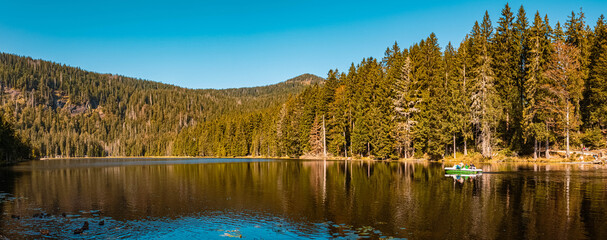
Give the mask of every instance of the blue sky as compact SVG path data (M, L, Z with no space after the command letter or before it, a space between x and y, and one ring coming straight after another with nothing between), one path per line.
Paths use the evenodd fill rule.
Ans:
M112 73L167 83L190 88L223 88L257 86L280 82L303 73L310 73L325 77L329 69L347 70L352 62L357 63L365 57L381 58L386 48L397 41L401 47L407 47L435 32L443 48L448 42L459 43L477 20L481 21L486 9L495 24L506 1L330 1L229 1L113 1L11 1L0 0L3 12L0 16L0 51L49 60L101 73ZM607 8L607 1L554 1L524 1L524 6L531 21L536 11L548 15L553 26L559 20L562 24L572 11L578 12L581 6L591 27ZM508 1L515 14L523 1Z

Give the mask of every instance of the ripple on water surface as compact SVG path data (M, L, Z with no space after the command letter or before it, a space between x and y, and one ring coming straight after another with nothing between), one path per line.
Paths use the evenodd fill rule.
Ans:
M86 239L178 239L197 238L214 239L237 238L262 239L283 239L338 238L346 239L369 238L390 238L383 235L381 231L370 226L363 226L357 227L345 224L336 224L331 222L313 223L294 222L281 217L257 213L241 213L217 211L204 214L175 218L155 218L126 221L120 221L107 217L99 216L99 211L94 210L90 211L82 211L82 215L78 214L71 214L53 215L42 213L31 216L3 216L5 222L10 230L4 233L7 237L28 238L52 238L63 239L67 238ZM88 229L78 232L87 222Z
M607 239L607 167L591 165L503 164L479 164L487 173L473 177L445 176L444 164L423 162L325 161L247 159L72 159L30 162L0 171L0 240L3 235L12 239L32 238L159 239L202 238L206 239L247 238L251 239L318 238L339 238L343 239L404 237L414 239L448 239L453 238L488 239ZM88 230L83 228L88 221Z

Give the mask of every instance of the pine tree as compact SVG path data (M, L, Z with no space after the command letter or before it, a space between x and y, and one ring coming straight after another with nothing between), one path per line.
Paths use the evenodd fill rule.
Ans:
M565 24L566 31L565 32L566 38L565 43L576 47L580 52L580 68L582 76L582 80L587 84L590 72L589 66L590 64L590 39L592 36L591 32L586 25L585 20L585 15L580 8L580 12L576 15L573 11ZM575 105L579 107L584 109L583 111L587 113L588 112L588 100L582 106L581 102L576 102ZM584 120L588 120L589 115L584 113ZM576 117L581 117L582 114L577 114ZM582 119L576 119L576 121L582 121ZM584 94L588 96L588 93ZM579 99L580 101L583 99Z
M436 36L433 32L428 38L419 44L419 52L412 50L411 51L416 57L416 66L414 71L414 75L421 91L421 100L419 106L420 111L426 114L417 114L415 120L417 123L416 132L414 145L416 150L426 152L430 158L435 159L442 157L445 152L445 145L449 142L450 136L446 134L442 131L446 130L444 118L446 105L441 101L445 101L443 88L444 84L444 71L442 55Z
M499 118L499 113L496 102L498 97L494 85L494 72L492 66L491 43L492 31L493 31L488 13L486 11L482 23L479 27L478 22L474 25L472 33L472 54L474 60L472 70L473 75L472 108L472 122L476 125L479 132L479 140L481 153L484 157L488 158L492 157L492 151L495 135L494 128L496 123Z
M515 103L514 112L516 113L513 117L513 121L515 128L511 142L511 148L517 151L523 151L524 149L523 142L526 142L526 138L524 135L524 109L527 104L526 99L525 83L528 64L527 61L529 52L528 39L528 22L524 8L521 6L517 14L516 20L513 24L513 28L515 45L515 60L517 63L517 67L516 82L518 97Z
M586 84L587 90L585 94L586 98L585 111L584 110L586 129L600 129L605 135L607 132L607 121L605 117L607 114L607 23L603 15L601 15L597 22L593 33L590 62L590 76Z
M401 70L401 74L400 78L396 80L394 87L395 91L394 106L396 114L395 134L396 136L398 150L405 158L412 157L411 149L414 137L414 133L413 131L417 122L415 114L419 112L418 104L421 102L421 98L420 89L417 88L418 84L412 76L412 68L411 57L407 56Z
M309 137L309 143L311 147L309 154L317 156L320 155L323 151L323 142L322 121L322 117L318 116L315 116L314 121L311 127Z
M364 59L356 69L353 77L354 81L353 92L354 108L351 143L353 152L361 156L368 156L372 153L370 148L372 123L371 122L372 117L370 113L371 107L371 101L373 94L373 89L372 80L369 75L369 65L368 61L375 61L371 59Z
M380 159L386 159L393 153L394 143L392 132L393 128L393 107L392 102L393 92L391 79L387 78L381 65L376 59L368 59L368 67L367 76L371 81L371 95L369 99L370 103L369 115L370 131L370 143L371 154Z
M348 112L348 99L346 93L346 85L340 85L335 92L335 101L330 104L330 108L328 122L328 143L329 151L333 154L338 156L343 154L344 158L348 156L347 137L349 135Z
M552 41L554 42L558 41L563 42L565 42L565 34L560 23L560 22L557 21L557 22L554 29L553 33L552 37L553 35Z
M548 37L547 29L544 22L541 18L539 12L536 12L534 22L532 26L529 30L529 36L527 40L527 45L529 50L526 61L526 78L524 84L525 96L523 114L523 124L526 140L533 138L534 144L534 158L537 158L538 151L537 142L540 135L544 134L545 127L537 114L539 108L537 104L538 100L542 96L537 94L538 88L542 81L542 74L545 70L546 65L550 58L550 41Z
M508 4L502 9L502 15L498 21L498 25L492 39L493 45L493 68L495 72L495 84L499 97L499 104L501 107L503 117L500 121L500 132L503 133L502 138L505 142L510 143L513 139L514 133L518 131L516 123L513 119L519 116L517 108L520 105L518 96L519 96L517 85L518 61L517 50L518 46L516 40L514 25L514 17Z
M576 121L575 114L579 114L579 107L575 103L579 102L583 92L583 84L579 61L580 53L576 47L567 45L561 42L557 42L553 44L554 53L544 73L544 83L540 87L540 91L543 92L542 97L538 102L538 112L542 113L547 128L550 123L562 125L566 146L566 153L569 157L570 145L570 130L576 130L580 123ZM546 146L548 150L548 140Z
M449 42L444 51L444 67L445 79L443 89L445 97L444 105L446 108L445 120L446 131L452 138L452 145L451 149L454 158L456 158L457 147L456 138L457 140L457 135L462 133L461 128L463 120L464 122L462 107L460 103L465 96L461 89L460 85L461 73L460 68L461 64L456 51L450 42Z
M474 59L471 53L472 46L472 42L467 35L458 48L456 65L458 70L459 82L458 81L459 101L455 103L458 110L459 121L457 121L459 130L461 132L463 140L463 149L464 155L467 155L468 145L467 147L468 140L473 139L473 135L471 123L472 117L471 105L473 88L471 83L472 75L471 69L472 69Z

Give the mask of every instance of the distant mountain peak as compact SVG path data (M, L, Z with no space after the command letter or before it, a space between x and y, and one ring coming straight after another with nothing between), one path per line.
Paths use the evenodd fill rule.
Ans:
M317 83L321 83L325 81L325 79L316 75L308 73L303 73L305 74L302 74L293 78L287 80L284 82L291 83L301 83L305 85L311 85Z

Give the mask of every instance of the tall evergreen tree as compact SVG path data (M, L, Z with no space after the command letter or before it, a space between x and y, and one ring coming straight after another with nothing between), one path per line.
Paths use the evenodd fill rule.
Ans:
M587 129L600 129L605 134L607 134L607 121L605 117L607 114L607 22L602 14L596 24L593 35L590 59L590 75L586 84L586 90L585 94L586 98L585 104L584 118Z
M546 130L551 125L560 125L563 130L566 146L566 155L569 156L570 146L570 130L576 130L580 123L576 121L575 114L580 112L579 108L576 104L582 96L583 88L584 88L580 68L581 66L579 61L580 53L578 49L574 46L570 46L561 42L556 42L553 49L555 50L551 60L547 65L546 70L544 74L543 83L540 87L542 93L542 97L538 102L538 112L543 113L542 117L546 125ZM546 145L546 152L548 157L548 139ZM543 134L549 135L549 131Z
M528 65L527 60L529 52L528 41L528 22L525 11L523 6L521 6L518 11L516 20L513 24L513 29L515 45L515 60L518 66L516 67L517 73L515 79L516 79L517 93L518 93L513 110L516 113L513 116L513 121L515 128L510 145L512 149L519 151L523 151L524 149L523 143L525 139L524 132L524 110L527 103L526 100L525 81L527 78L526 74Z
M415 119L417 126L414 145L416 150L426 152L430 158L435 159L442 157L445 152L445 146L449 141L449 135L444 133L446 129L444 115L446 112L445 100L447 100L444 91L444 63L438 41L434 33L419 44L419 50L416 51L412 49L416 57L413 77L418 81L421 96L421 100L419 106L420 111L426 113L417 115Z
M473 139L473 131L471 122L472 118L472 113L471 109L472 101L472 90L474 89L471 84L473 75L471 70L474 62L473 55L471 54L472 44L472 40L466 36L458 49L456 61L456 67L458 71L459 80L458 84L459 100L455 103L457 111L456 117L457 115L456 121L462 136L463 146L463 151L464 155L467 155L468 143L469 140Z
M369 61L376 61L373 59L364 59L357 67L353 77L355 80L355 85L353 89L354 93L353 97L354 103L354 108L352 134L351 141L352 149L358 156L369 156L371 153L371 133L372 125L371 121L372 117L370 113L371 107L371 100L373 96L373 87L371 74L369 72L370 65Z
M348 108L347 106L348 102L347 94L345 85L340 85L335 91L335 101L330 104L330 107L328 123L328 147L331 153L338 156L343 154L344 158L348 156L347 150L348 152L347 140L349 135Z
M421 94L416 79L412 77L412 67L411 57L407 55L405 59L404 64L401 69L401 77L395 81L394 87L395 91L394 106L396 114L395 133L397 142L398 152L406 158L413 156L411 149L414 137L414 132L417 116L415 116L419 111L419 107L418 105L421 101Z
M444 118L446 130L445 131L452 140L452 145L446 149L451 149L454 158L456 158L457 147L456 144L456 134L460 134L460 129L461 113L457 102L460 101L461 97L459 86L460 73L458 69L458 60L456 51L450 41L446 47L443 55L444 63L444 79L443 90L445 109Z
M472 71L473 75L472 108L472 121L477 127L479 133L479 137L478 141L480 150L483 157L490 158L493 153L492 149L494 144L495 125L500 116L497 104L498 97L495 89L494 80L494 71L492 65L493 59L491 53L492 46L491 40L493 31L489 17L488 12L485 12L482 24L479 26L477 22L474 26L471 36L473 42L472 51L474 61Z
M533 24L529 30L529 36L527 40L527 45L529 49L526 61L526 78L524 84L525 95L523 116L524 122L523 126L525 131L525 139L533 139L534 149L534 158L538 157L538 138L545 133L544 121L539 120L543 117L537 115L539 107L537 104L538 100L542 96L538 94L538 88L542 81L542 75L545 70L547 63L551 57L550 48L550 41L545 23L540 16L539 12L536 12Z
M558 41L563 42L565 42L565 34L560 23L560 22L557 21L557 22L554 29L553 33L552 37L553 35L552 41L554 42Z
M580 12L576 15L573 11L567 20L565 24L566 31L565 32L566 38L565 43L576 47L580 52L580 68L582 76L582 80L587 84L590 72L589 66L590 64L590 39L592 36L591 32L586 25L585 20L585 15L580 7ZM588 101L585 101L583 105L580 101L574 104L581 107L584 112L588 112ZM584 114L584 118L587 119L588 114ZM575 116L576 118L581 116L581 114ZM576 121L582 121L582 119L576 119Z
M515 135L518 127L512 119L519 116L516 108L520 105L518 89L516 83L517 79L518 67L517 45L514 26L514 17L508 4L506 4L499 19L495 34L493 36L493 67L495 74L495 83L499 98L499 104L501 107L503 117L500 121L500 131L503 135L502 138L506 143L510 143Z

